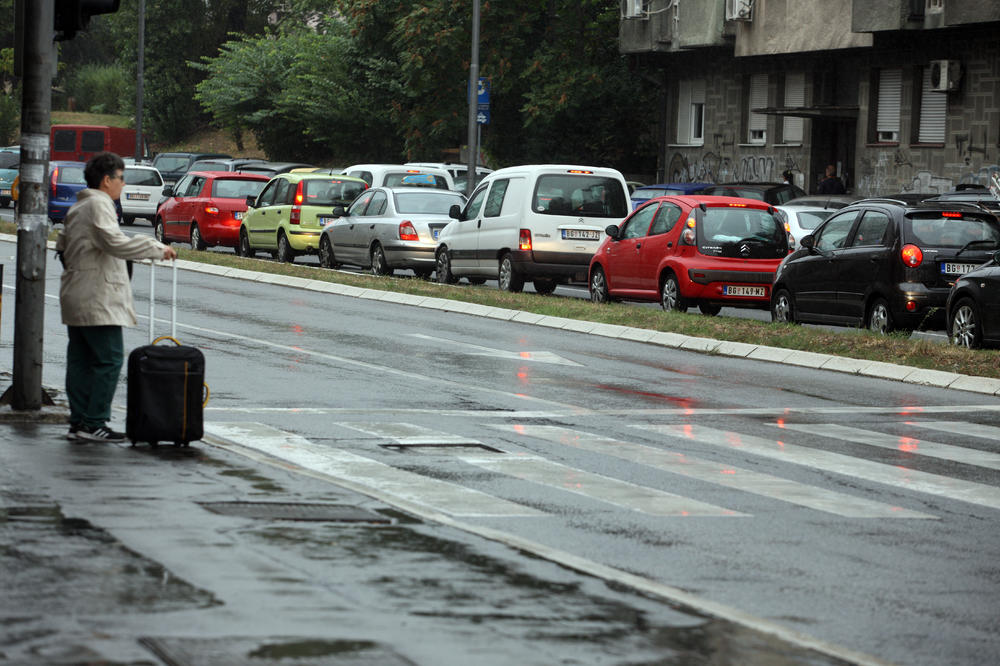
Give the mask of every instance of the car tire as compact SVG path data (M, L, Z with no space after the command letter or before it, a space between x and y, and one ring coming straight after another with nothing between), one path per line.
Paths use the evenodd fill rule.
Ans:
M135 221L135 216L129 215L122 215L121 222L124 226L132 226Z
M450 259L446 249L442 248L436 252L436 282L443 284L455 284L458 279L451 271Z
M980 348L982 344L983 333L977 309L973 300L969 298L962 298L955 306L950 315L951 319L948 323L949 339L954 345L961 346L972 349Z
M295 258L295 252L291 247L284 231L279 231L277 241L277 249L274 255L274 258L281 263L293 263Z
M153 230L153 234L156 240L162 243L166 244L165 233L164 225L162 219L158 218L154 221Z
M680 293L679 283L676 277L673 273L669 273L662 278L660 290L660 303L665 311L686 312L689 306Z
M704 315L709 316L714 316L718 315L721 310L722 306L717 304L704 301L698 303L699 311Z
M319 263L323 268L332 269L338 268L339 264L336 260L335 253L331 242L327 234L322 235L318 251Z
M200 232L200 229L197 223L193 223L190 230L190 242L192 249L199 251L203 251L207 249L207 245L204 240Z
M510 252L503 254L499 262L498 285L500 290L516 293L523 291L524 283L524 277L514 266Z
M611 299L609 293L606 275L603 269L599 266L595 266L591 273L589 284L591 301L595 303L608 303Z
M250 244L248 234L246 228L241 228L239 238L237 250L237 254L242 257L251 258L255 257L256 252Z
M790 292L786 289L782 288L777 291L772 298L771 307L771 316L772 322L785 323L796 323L794 304Z
M550 295L555 289L558 284L556 280L549 278L538 278L533 281L533 287L536 293L542 295Z
M383 249L381 245L376 243L371 250L370 256L371 264L371 271L374 276L390 276L394 274L394 270L389 266Z
M891 333L894 329L894 325L892 315L886 300L880 297L875 299L869 307L866 319L866 328L873 332L884 335Z

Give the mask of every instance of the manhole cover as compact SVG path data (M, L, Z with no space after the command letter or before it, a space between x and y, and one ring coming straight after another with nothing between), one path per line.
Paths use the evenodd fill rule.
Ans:
M357 522L381 524L393 524L394 520L379 513L358 507L332 504L264 502L234 502L199 502L203 508L218 514L258 519L334 522Z

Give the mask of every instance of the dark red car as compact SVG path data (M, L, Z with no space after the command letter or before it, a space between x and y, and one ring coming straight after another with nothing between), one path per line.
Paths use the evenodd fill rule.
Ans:
M606 235L590 262L589 285L592 301L603 302L615 299L657 301L667 310L685 311L696 304L704 314L715 315L724 306L768 308L773 276L782 259L788 254L788 241L781 218L772 206L762 201L730 197L693 195L655 198L638 208L619 225L607 226Z
M256 197L268 182L270 177L264 175L234 172L196 171L185 174L175 186L164 190L165 200L159 205L154 223L154 236L162 242L176 241L190 243L193 249L203 250L210 246L237 247L240 223L247 209L246 196Z

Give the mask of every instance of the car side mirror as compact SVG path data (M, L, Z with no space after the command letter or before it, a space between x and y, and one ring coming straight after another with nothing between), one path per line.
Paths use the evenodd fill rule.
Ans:
M246 200L246 204L248 208L254 208L255 206L256 201L256 197L255 197L251 195L247 195Z
M618 240L620 231L619 227L616 225L610 225L605 228L605 233L613 240Z
M462 207L457 204L453 204L449 210L449 217L456 220L462 220Z
M333 216L338 218L346 215L347 213L346 209L342 206L338 206L334 207L332 211Z
M814 242L814 235L806 235L798 242L801 248L809 250L813 250L815 245Z
M162 196L169 198L174 196L174 193L173 188L169 187L164 187L162 190Z

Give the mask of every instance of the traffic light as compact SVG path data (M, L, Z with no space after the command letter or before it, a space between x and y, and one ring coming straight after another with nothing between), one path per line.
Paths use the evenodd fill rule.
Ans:
M72 39L78 30L84 30L87 26L91 16L99 14L114 13L119 9L119 0L55 0L54 28L56 32L56 41Z

